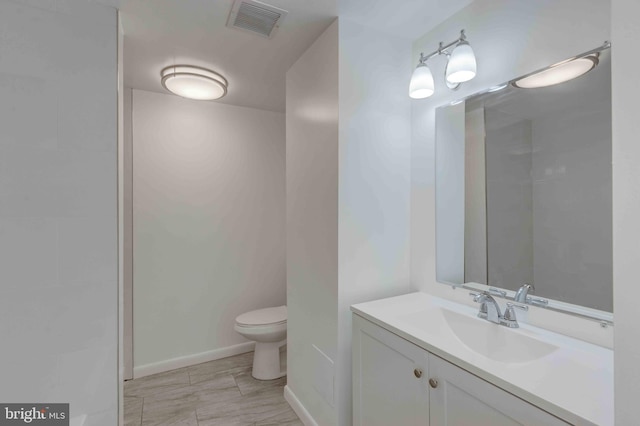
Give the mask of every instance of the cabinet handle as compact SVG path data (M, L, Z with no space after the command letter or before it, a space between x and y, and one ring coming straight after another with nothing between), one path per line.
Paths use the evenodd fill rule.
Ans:
M429 378L429 385L433 388L437 388L438 384L438 381L435 379L431 378L430 380Z
M416 378L421 378L423 373L421 369L417 368L415 369L414 370L414 374Z

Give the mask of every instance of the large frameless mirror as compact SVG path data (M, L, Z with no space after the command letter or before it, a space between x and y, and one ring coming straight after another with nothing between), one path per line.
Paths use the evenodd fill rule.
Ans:
M611 81L609 44L535 73L511 81L437 110L436 127L437 278L439 282L455 285L478 283L494 287L493 293L512 295L525 284L531 284L528 302L554 308L576 305L605 312L612 312L612 180L611 147Z

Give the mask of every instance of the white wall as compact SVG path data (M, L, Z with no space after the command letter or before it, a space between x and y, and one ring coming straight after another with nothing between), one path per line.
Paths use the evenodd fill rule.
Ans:
M0 272L2 287L0 302L0 339L3 343L0 367L0 400L4 402L70 402L71 417L88 413L86 425L117 425L118 357L117 170L117 21L115 8L79 1L57 2L1 1L0 6L0 195Z
M640 297L640 287L638 283L638 266L640 262L640 200L640 145L637 138L640 133L637 104L640 97L640 85L628 83L637 77L637 70L640 66L638 55L630 54L637 44L637 35L640 30L640 2L625 0L612 0L612 51L613 159L613 200L614 308L616 323L614 358L615 366L615 408L616 424L621 426L636 424L638 417L638 396L640 392L640 324L638 320L638 301Z
M340 18L334 23L296 63L287 73L287 250L289 325L288 344L289 356L288 387L319 425L350 424L351 418L351 304L409 292L410 134L410 103L406 95L406 84L410 75L410 41L394 37ZM320 349L329 359L321 357L312 345ZM371 66L370 58L376 56L375 66Z
M414 42L413 57L415 63L421 51L429 52L436 49L439 41L448 41L456 37L460 29L464 28L478 59L478 76L455 92L445 88L442 76L445 64L444 57L431 61L436 83L436 94L429 99L412 101L413 132L412 143L412 201L411 277L414 288L449 297L451 293L447 287L435 282L435 203L434 184L435 108L484 89L599 46L610 37L609 25L610 3L606 0L543 0L532 2L516 2L509 0L477 0L419 39Z
M147 371L154 364L207 353L245 342L233 329L236 316L249 310L285 304L285 137L284 114L241 107L187 100L174 96L133 90L133 165L134 371Z
M351 315L349 306L353 304L409 292L410 196L411 103L407 95L407 81L410 76L411 46L410 40L392 36L341 18L339 22L339 241L339 302L338 307L339 329L336 393L338 408L338 425L346 425L351 423Z
M336 20L298 60L287 72L286 126L287 238L288 368L287 385L311 416L321 425L336 424L333 393L334 368L330 363L322 364L313 344L332 360L336 360L338 349L338 23ZM316 381L316 376L327 377L329 390ZM324 398L318 390L326 391Z

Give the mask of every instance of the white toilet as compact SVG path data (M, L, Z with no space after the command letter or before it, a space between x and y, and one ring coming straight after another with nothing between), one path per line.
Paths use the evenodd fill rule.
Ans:
M260 380L270 380L282 377L286 375L286 371L282 371L280 367L280 348L286 344L287 328L287 306L275 307L251 311L238 316L234 327L237 332L246 338L256 342L252 372L253 377Z

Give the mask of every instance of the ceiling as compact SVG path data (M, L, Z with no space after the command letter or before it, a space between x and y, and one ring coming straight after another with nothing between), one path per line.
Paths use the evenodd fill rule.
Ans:
M224 75L229 82L228 95L215 102L285 112L285 81L286 71L330 24L338 16L413 41L473 0L262 0L268 4L287 10L289 14L273 38L267 39L226 27L226 21L234 0L121 0L121 14L124 31L124 80L127 87L157 92L166 93L160 83L160 69L173 64L188 64L209 68Z
M474 1L472 0L339 0L339 16L369 27L377 28L386 33L406 38L412 41L419 38L460 10Z

